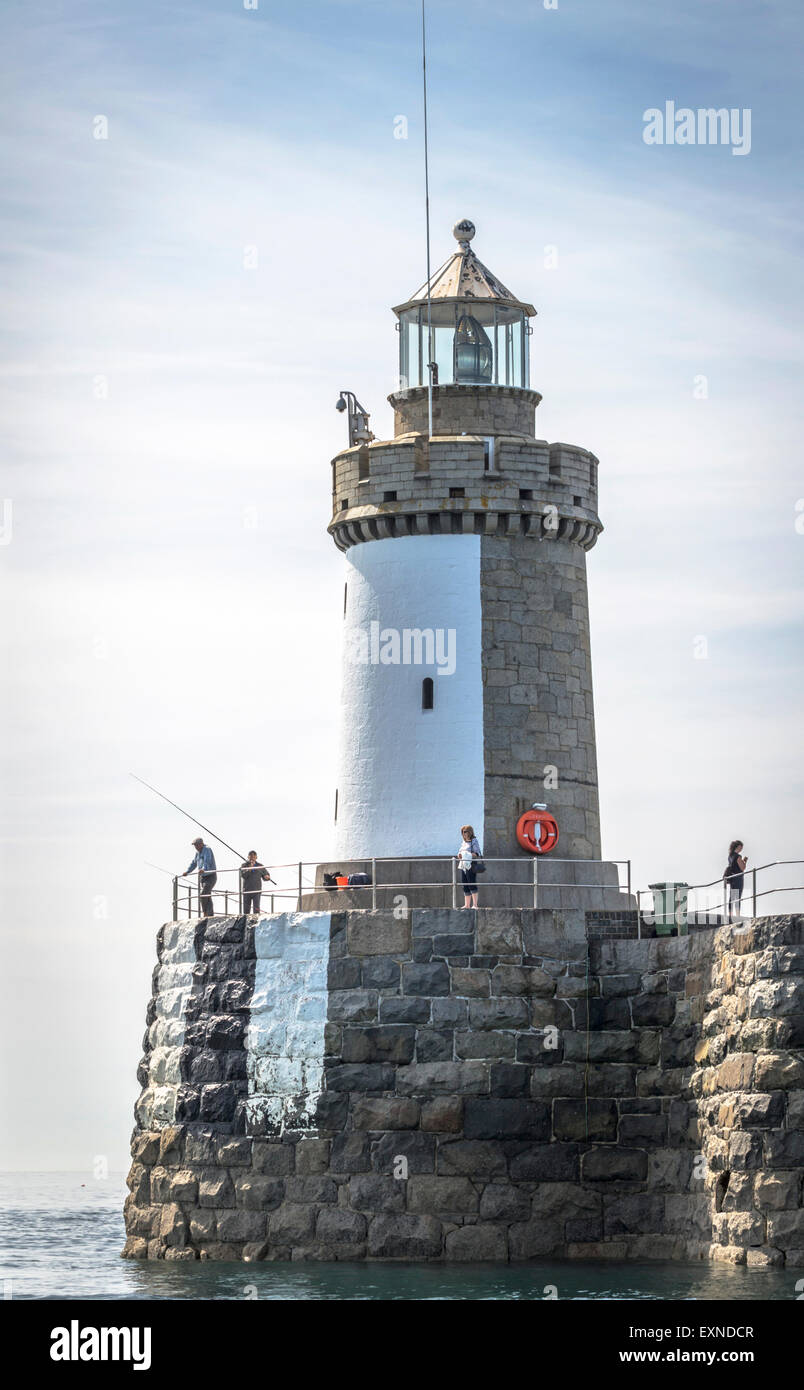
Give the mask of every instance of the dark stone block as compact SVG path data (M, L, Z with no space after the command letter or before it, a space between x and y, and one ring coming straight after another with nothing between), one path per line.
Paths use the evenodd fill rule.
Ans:
M674 997L662 994L650 994L646 993L633 996L630 1002L634 1027L650 1026L667 1027L674 1021L676 1010L676 1002Z
M599 1030L604 1028L627 1029L630 1025L630 1015L628 1001L621 998L604 998L592 998L589 1002L589 1025L592 1030Z
M798 1013L777 1019L776 1046L797 1049L804 1048L804 1014Z
M469 957L474 949L474 932L464 934L446 935L438 935L433 938L433 955L442 957L455 955Z
M494 1141L475 1141L457 1140L440 1143L438 1151L438 1174L444 1176L466 1176L474 1179L504 1177L507 1171L507 1161L505 1151L501 1143Z
M582 1155L581 1168L583 1181L644 1182L647 1176L648 1159L645 1151L612 1146L604 1148L593 1148Z
M379 1092L392 1090L394 1086L394 1067L389 1064L354 1064L325 1066L325 1082L327 1090L340 1092L347 1091Z
M246 1020L239 1016L214 1016L208 1020L206 1031L206 1042L210 1048L243 1048L246 1025Z
M403 1023L419 1024L430 1022L431 1002L428 998L397 996L388 996L380 999L379 1006L380 1024Z
M442 962L435 962L428 964L405 964L403 968L402 986L403 994L417 996L441 996L448 995L450 991L450 976L448 966Z
M531 1196L520 1188L507 1183L489 1183L482 1193L479 1210L481 1221L523 1221L529 1219L531 1212Z
M490 1068L490 1092L493 1097L503 1098L524 1097L529 1094L531 1071L531 1067L505 1062L493 1064Z
M634 1194L606 1200L604 1212L604 1229L606 1237L611 1237L626 1234L663 1234L665 1229L664 1220L664 1197L645 1194Z
M378 997L376 991L354 990L343 990L329 992L328 1015L331 1022L369 1023L376 1022L378 1014Z
M540 1102L520 1099L468 1098L465 1103L464 1116L464 1134L467 1139L492 1139L525 1138L536 1140L547 1140L550 1135L550 1114L548 1106Z
M176 1119L179 1123L197 1120L200 1114L200 1094L197 1088L183 1084L177 1088L176 1107Z
M416 1029L411 1025L396 1024L373 1027L362 1027L348 1026L344 1028L342 1056L344 1064L386 1062L406 1064L413 1060L416 1037Z
M496 1030L477 1031L457 1031L455 1035L455 1048L457 1056L462 1059L481 1059L488 1058L514 1060L516 1039L514 1034Z
M397 989L400 979L400 967L399 962L390 957L377 956L364 958L362 968L362 984L365 989Z
M635 1097L637 1068L626 1064L607 1063L609 1064L599 1064L590 1069L587 1080L589 1095L608 1097Z
M359 959L352 957L342 957L342 958L329 961L328 972L328 990L333 991L351 991L359 988L361 984L361 963Z
M401 1156L406 1157L409 1174L433 1173L435 1168L435 1136L430 1134L405 1131L398 1131L384 1135L372 1145L371 1164L374 1172L393 1176L396 1159Z
M600 981L601 991L604 997L625 997L638 993L641 981L639 973L626 973L621 975L602 976Z
M180 1056L180 1062L181 1074L186 1080L194 1085L199 1086L205 1083L224 1081L224 1052L210 1048L197 1051L184 1046Z
M316 1226L316 1239L325 1247L333 1247L350 1251L362 1243L366 1236L366 1218L361 1214L347 1210L325 1210L319 1213Z
M694 1062L694 1055L696 1055L696 1045L700 1034L690 1023L690 1027L674 1027L667 1029L661 1034L662 1042L659 1058L663 1070L668 1070L677 1066L687 1066Z
M474 1029L516 1029L529 1027L530 1021L527 1000L514 997L508 998L494 997L486 999L474 999L469 1001L469 1026Z
M579 1148L577 1144L554 1142L539 1145L515 1146L510 1149L508 1158L510 1177L514 1181L559 1182L577 1182L579 1177Z
M558 1047L546 1046L545 1043L557 1040L554 1033L546 1034L541 1031L521 1034L516 1037L516 1061L520 1063L527 1063L543 1066L555 1065L562 1062L564 1053L564 1045L563 1036L560 1032L557 1039Z
M432 1022L434 1027L463 1027L468 1019L468 1008L466 999L451 997L436 997L431 1002Z
M426 1062L452 1060L454 1051L454 1033L450 1031L437 1031L425 1029L418 1029L416 1036L416 1062Z
M565 1239L568 1244L577 1242L584 1243L601 1241L603 1236L603 1221L599 1218L591 1217L570 1219L565 1224L564 1231Z
M223 1071L221 1079L225 1081L244 1080L247 1075L247 1056L245 1050L228 1050L217 1053L223 1065Z
M620 1120L618 1137L621 1144L630 1145L662 1146L666 1142L667 1128L667 1116L660 1115L632 1114L634 1115L623 1115Z
M616 1141L618 1116L617 1107L614 1100L590 1099L555 1099L553 1115L553 1128L556 1140Z
M333 1204L337 1203L338 1188L329 1176L313 1175L315 1176L290 1177L285 1180L285 1190L286 1200L290 1202L325 1204Z
M391 1259L423 1259L439 1257L442 1247L442 1227L437 1218L429 1215L416 1215L409 1213L379 1214L374 1217L369 1227L369 1253L372 1257Z
M203 1085L201 1092L200 1117L203 1121L219 1123L225 1121L232 1121L234 1117L235 1107L238 1096L233 1083Z
M405 1209L406 1191L405 1181L383 1175L369 1174L371 1175L351 1177L349 1184L349 1203L352 1208L362 1211L400 1211Z
M662 1113L662 1099L658 1097L644 1097L628 1096L618 1100L619 1115L657 1115ZM671 1102L671 1104L677 1104L683 1107L686 1115L687 1107L683 1102Z
M216 921L208 921L204 929L204 947L212 943L219 944L238 944L242 947L244 943L245 927L245 918L226 918Z
M330 1173L351 1174L364 1173L370 1171L370 1141L368 1135L362 1133L338 1134L333 1140L330 1159Z
M320 1130L328 1132L341 1132L346 1122L349 1098L347 1094L339 1094L334 1091L328 1091L320 1095L316 1103L316 1124Z
M691 1106L685 1101L671 1099L668 1114L668 1144L678 1147L683 1144L687 1138L691 1115Z
M492 970L499 964L499 956L495 955L475 955L470 958L469 964L471 969L488 970Z
M412 955L414 963L422 964L429 963L432 959L433 951L431 937L426 937L422 938L418 938L413 941Z

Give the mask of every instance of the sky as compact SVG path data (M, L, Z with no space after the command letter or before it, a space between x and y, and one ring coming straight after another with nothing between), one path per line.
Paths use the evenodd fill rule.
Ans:
M0 549L2 622L3 1126L0 1167L91 1171L98 1158L125 1167L157 926L170 915L170 873L187 867L193 827L129 776L153 782L230 842L275 864L328 857L335 780L343 562L328 536L331 458L345 443L345 421L332 409L342 387L358 393L379 439L391 436L397 341L391 310L425 280L419 0L244 5L240 0L9 3L3 15L0 402L3 424ZM742 836L754 864L801 857L802 520L800 50L804 20L796 0L522 0L428 0L428 54L433 264L452 253L452 224L471 217L478 256L538 313L531 342L532 384L543 394L536 434L589 447L600 459L601 536L588 561L604 857L632 860L633 882L717 879L730 838ZM751 111L751 152L736 156L728 145L646 145L644 113L667 103ZM768 872L767 886L804 884L801 865Z

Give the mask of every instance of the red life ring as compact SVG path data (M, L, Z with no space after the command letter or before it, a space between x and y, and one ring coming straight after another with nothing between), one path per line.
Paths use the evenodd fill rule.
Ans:
M517 822L516 833L518 842L523 849L535 854L546 854L553 850L558 843L559 835L558 825L554 816L546 810L533 809L524 813ZM537 824L541 829L537 840L535 829Z

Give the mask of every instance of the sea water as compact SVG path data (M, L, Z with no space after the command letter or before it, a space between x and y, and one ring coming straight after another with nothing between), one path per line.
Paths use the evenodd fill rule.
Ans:
M122 1173L100 1182L82 1173L0 1173L0 1278L6 1299L349 1300L621 1300L796 1300L804 1294L804 1270L759 1270L704 1264L546 1261L526 1264L308 1263L145 1262L120 1259L124 1238L122 1207L126 1191Z

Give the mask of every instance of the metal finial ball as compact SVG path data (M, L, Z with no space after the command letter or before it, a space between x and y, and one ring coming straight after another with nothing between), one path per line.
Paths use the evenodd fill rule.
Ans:
M467 247L472 238L475 236L476 230L475 226L469 219L463 219L457 222L453 228L453 235L462 245Z

